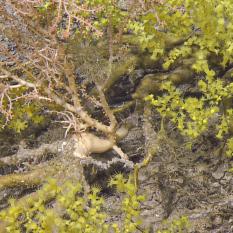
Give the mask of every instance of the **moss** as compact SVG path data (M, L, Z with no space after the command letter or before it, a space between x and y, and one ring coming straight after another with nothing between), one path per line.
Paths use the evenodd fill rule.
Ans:
M166 74L162 74L158 73L160 74L149 74L145 76L144 77L141 81L138 87L132 97L135 99L142 99L149 94L155 94L159 92L160 90L161 82L166 79L168 75Z
M19 186L22 187L22 186L27 187L32 187L40 185L46 178L46 177L51 176L57 173L58 170L61 170L61 166L63 165L57 164L51 164L46 166L35 168L31 171L30 172L10 174L5 176L1 176L0 179L0 189L3 190L1 189L11 188Z
M116 81L121 78L121 76L125 75L133 71L139 60L137 56L131 55L123 59L123 61L112 65L112 69L110 78L105 82L104 89L105 91L109 90Z

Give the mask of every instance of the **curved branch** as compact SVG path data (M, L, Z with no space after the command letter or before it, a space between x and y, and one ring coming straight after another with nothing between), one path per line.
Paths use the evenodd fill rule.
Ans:
M103 124L95 119L90 117L87 112L82 109L82 107L75 107L72 105L68 103L61 98L50 90L48 89L43 90L59 105L62 106L69 111L73 112L79 115L80 118L90 127L96 128L98 130L103 132L107 134L112 133L112 129L108 126Z
M22 187L32 187L40 185L47 177L55 175L58 171L58 167L56 163L54 164L35 166L33 170L29 172L23 173L4 175L6 176L0 176L0 190L17 187L19 186ZM60 168L62 165L59 164Z
M97 120L89 116L87 112L83 109L81 105L79 105L76 107L68 103L63 99L57 95L51 90L47 87L44 87L38 84L36 84L23 80L17 76L12 74L1 66L0 65L1 70L8 78L12 78L13 79L19 83L27 87L32 88L36 90L38 87L43 88L43 91L51 98L52 98L55 103L63 107L69 111L76 113L89 127L93 127L100 131L105 132L103 133L109 134L113 133L113 129L110 127L101 123Z

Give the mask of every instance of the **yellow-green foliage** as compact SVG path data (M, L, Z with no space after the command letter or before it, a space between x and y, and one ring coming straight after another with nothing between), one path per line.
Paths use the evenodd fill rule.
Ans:
M199 90L201 93L201 98L191 97L184 98L182 91L178 89L170 82L166 82L161 86L164 93L162 96L156 96L150 95L145 98L146 101L150 101L152 105L156 107L157 110L163 118L166 117L172 120L172 121L177 127L183 135L194 139L207 130L212 120L218 120L220 124L215 124L216 137L222 140L224 136L228 136L227 148L226 152L227 156L232 156L233 148L231 135L229 131L232 127L233 113L233 108L224 109L223 104L223 100L231 98L233 91L233 83L226 84L224 81L210 76L206 76L207 78L198 82Z
M199 48L194 56L197 58L196 68L200 69L204 65L205 67L205 61L210 52L221 56L222 60L221 64L224 65L232 61L232 52L233 44L232 40L233 36L233 5L231 0L225 0L219 1L215 0L211 1L193 0L166 0L168 1L155 4L148 1L148 5L150 5L150 10L142 15L139 20L130 22L129 27L132 28L139 40L140 44L143 48L147 48L151 51L154 58L164 55L167 38L181 38L186 40L184 44L171 50L168 54L164 67L167 68L180 56L184 57L193 54L192 46L195 46Z
M143 48L147 48L152 53L152 57L157 58L163 56L164 64L164 69L168 69L178 59L193 56L195 59L192 68L197 74L200 79L197 83L199 97L190 97L184 98L184 92L171 84L171 82L167 82L162 85L164 96L149 96L145 99L150 101L156 108L162 117L168 117L174 122L183 135L195 138L208 129L211 119L217 119L219 122L216 127L216 137L220 139L224 137L228 138L226 155L231 156L233 151L231 133L233 113L232 105L225 106L225 102L231 99L233 94L233 83L231 78L227 79L220 77L216 67L223 69L233 61L233 6L232 1L228 0L219 1L183 0L169 0L164 3L152 5L155 11L150 11L142 16L137 22L131 22L130 26L133 30L140 43ZM166 49L167 38L182 38L184 42L167 50Z
M111 186L116 186L117 191L123 193L125 193L125 197L122 201L122 211L124 214L123 229L122 229L124 233L126 233L135 232L137 228L141 223L141 219L139 218L140 212L140 203L144 200L144 196L140 195L137 195L135 185L130 181L132 180L126 180L121 174L117 174L113 179L112 178L109 184ZM118 225L114 224L115 229L117 229L116 232L121 232L117 226Z
M30 197L22 202L18 202L15 200L10 200L10 207L6 210L0 212L0 220L6 222L7 226L7 232L12 233L28 232L33 233L49 233L53 232L66 233L73 233L82 232L88 233L121 232L128 233L135 232L137 227L141 224L139 214L140 216L140 204L144 199L144 197L136 194L136 189L132 183L120 174L111 179L109 185L116 187L117 191L123 193L122 206L121 212L123 219L122 224L114 223L106 223L107 215L103 208L104 204L104 200L99 193L100 192L99 188L93 187L89 193L84 196L84 189L80 183L73 183L69 181L65 182L63 185L59 185L54 179L50 179L48 183L43 186L42 189L37 192L38 196L37 198Z
M28 127L29 123L39 124L43 122L44 120L44 116L40 114L42 103L39 102L39 100L29 101L31 100L25 101L25 99L23 98L19 98L25 94L25 92L24 88L20 88L16 90L15 90L10 93L9 94L9 98L11 98L11 102L10 103L8 98L4 98L2 109L4 109L9 114L7 119L7 115L2 114L1 116L0 114L0 130L1 130L6 126L11 129L12 129L18 133L19 133Z
M39 124L43 122L44 120L44 116L40 115L40 111L39 106L34 103L30 103L32 104L26 104L22 106L15 106L13 110L13 117L8 126L10 128L14 130L18 133L19 133L28 127L28 125L30 121L35 124Z
M170 223L166 221L165 221L163 225L164 225L163 230L158 230L157 233L179 233L188 232L189 225L190 225L187 217L185 216L183 216L178 219L174 220Z
M191 97L183 98L182 92L178 89L170 82L164 82L161 88L164 92L164 96L157 96L154 98L152 94L145 98L145 100L150 101L153 106L155 106L158 111L162 117L169 117L177 126L183 135L195 138L208 129L208 124L210 119L214 117L221 116L220 124L216 126L217 134L216 133L217 138L221 139L224 134L228 133L230 122L232 121L233 113L233 109L228 109L224 112L220 107L223 99L230 98L233 93L233 83L227 84L223 81L219 79L216 79L212 76L207 76L206 80L200 80L198 83L199 91L202 93L200 98L195 97Z

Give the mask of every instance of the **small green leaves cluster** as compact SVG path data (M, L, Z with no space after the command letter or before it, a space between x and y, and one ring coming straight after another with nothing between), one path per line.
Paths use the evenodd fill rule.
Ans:
M189 222L188 218L185 216L181 216L181 217L175 220L174 220L170 223L169 224L166 220L164 223L165 227L164 227L165 229L157 231L157 233L180 233L187 232L187 231L189 228L190 223Z
M124 220L122 226L117 223L106 223L107 214L104 210L104 199L100 194L100 189L94 186L88 193L84 192L83 186L79 183L67 181L61 186L55 179L51 179L34 195L18 202L14 200L10 200L10 207L6 210L0 211L0 220L5 222L7 232L12 233L28 232L33 233L49 233L53 232L68 233L74 233L78 232L91 233L95 232L100 233L114 232L118 233L122 232L127 233L136 232L136 227L140 225L139 217L140 213L140 203L145 199L141 196L136 194L136 190L129 180L125 179L122 175L116 175L109 183L110 186L116 186L117 191L125 194L122 203L122 212Z
M30 123L35 124L39 124L43 123L45 119L43 115L40 114L41 110L40 107L40 103L34 102L30 102L26 103L22 100L21 100L10 103L12 104L12 109L8 113L12 116L7 119L6 116L2 115L0 119L0 130L3 130L6 126L10 129L14 130L15 132L19 133L26 129ZM5 103L6 106L3 107L8 108L8 103Z
M164 61L163 68L168 69L173 65L177 65L176 61L189 57L194 57L192 68L196 73L199 79L196 86L199 93L199 97L184 97L184 91L176 87L169 81L163 84L161 88L165 95L153 97L153 94L145 98L156 108L162 117L167 117L171 119L183 135L195 138L207 130L212 120L216 125L216 137L220 139L228 137L226 154L230 157L232 145L232 142L230 129L232 124L232 106L224 106L226 101L231 99L233 94L233 82L220 77L217 69L223 69L233 61L233 26L232 22L233 16L232 12L233 6L231 0L215 1L187 0L169 0L164 3L153 4L149 7L153 9L142 15L138 21L132 23L131 27L139 41L142 48L149 50L155 59L162 57ZM169 38L178 38L175 43L169 42Z
M155 4L148 2L148 9L147 13L143 12L139 20L130 22L130 26L142 47L150 50L152 54L152 57L156 59L162 55L167 55L164 66L166 69L176 60L180 57L186 57L194 54L197 62L196 67L200 66L202 61L206 60L207 56L213 53L214 55L222 56L221 65L225 66L227 63L232 62L232 51L233 45L232 41L233 37L233 13L232 15L233 6L231 0L213 1L191 0L180 0L176 1L172 0L168 0L168 1ZM165 49L167 44L168 38L182 38L184 42L183 44L171 50L167 53Z
M232 119L231 108L223 112L221 107L226 99L232 98L233 82L227 83L222 79L218 78L213 68L210 68L209 60L211 56L216 58L215 65L224 67L228 64L232 62L233 56L233 23L233 13L232 15L233 6L231 0L215 1L187 0L181 0L177 1L169 0L164 3L152 4L148 3L149 10L146 14L142 14L139 20L130 22L129 26L134 33L143 49L147 49L152 53L152 58L156 59L162 56L164 61L163 68L167 69L179 59L192 56L196 59L191 67L198 73L204 73L204 77L198 81L198 88L202 95L198 98L194 97L183 98L183 92L171 85L171 82L164 83L161 89L166 93L161 97L155 98L151 95L146 98L154 105L162 117L168 117L175 123L182 134L190 137L195 138L208 129L209 121L219 115L220 117L220 124L216 127L218 132L216 134L217 138L221 139L229 133L229 126ZM171 47L172 41L168 38L178 38L173 41L180 41L176 47L173 43ZM227 154L230 155L231 141L229 138Z
M156 96L150 95L145 98L146 101L150 101L152 105L156 107L162 118L168 117L177 127L183 135L191 138L195 138L197 137L207 130L210 124L211 120L218 122L215 127L216 133L216 137L221 140L225 137L228 137L227 143L226 156L232 156L233 152L233 143L231 136L231 132L233 116L233 108L224 106L225 101L232 98L233 92L233 83L224 81L225 80L214 77L215 74L213 70L209 70L204 78L198 81L198 88L201 97L190 97L184 98L182 91L177 88L169 81L162 84L161 89L165 93L161 96Z
M204 96L200 99L194 97L182 98L182 92L178 89L169 81L162 84L161 89L166 93L162 96L157 96L155 99L152 94L145 98L146 101L150 101L152 105L156 107L157 110L164 119L166 117L171 119L171 120L177 127L184 136L188 136L192 138L195 138L205 131L208 127L208 123L210 118L214 116L218 110L218 106L213 106L205 107L205 101Z
M36 6L37 9L39 13L44 13L49 10L52 5L52 2L50 1L46 1L48 0L44 1L43 0L42 4Z
M127 233L131 233L136 232L138 226L139 227L142 223L140 217L140 203L144 201L145 197L141 195L137 195L137 191L135 186L131 181L131 179L125 179L122 174L118 174L112 179L111 180L109 184L111 186L116 186L117 191L125 194L125 196L122 201L122 209L124 221L123 222L123 227L122 232ZM121 232L119 228L115 223L113 226L115 230L116 233Z
M40 110L39 105L38 105L35 103L31 103L27 105L28 104L20 105L19 103L15 103L17 104L14 104L13 113L13 117L10 122L8 126L9 128L14 130L15 132L19 133L27 128L30 122L31 122L34 124L41 124L44 120L45 119L44 116L40 115Z
M4 220L7 224L7 232L23 232L22 228L27 232L36 232L47 233L56 231L59 232L84 232L88 233L95 232L108 232L108 226L104 223L106 216L101 210L103 203L103 198L98 196L97 196L100 190L96 188L92 189L85 199L83 195L83 189L80 183L73 184L72 182L68 181L61 186L54 179L50 179L48 183L39 191L37 193L39 197L35 200L29 197L23 204L19 204L14 200L11 201L9 209L1 212L0 219Z

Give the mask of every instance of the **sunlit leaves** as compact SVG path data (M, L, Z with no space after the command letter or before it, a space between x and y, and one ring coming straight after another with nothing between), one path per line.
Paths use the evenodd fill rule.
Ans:
M195 138L208 129L208 123L211 118L215 116L219 109L217 105L205 105L208 103L208 99L203 96L202 98L190 97L183 99L181 93L178 89L173 86L171 82L166 82L162 85L162 89L166 92L161 96L156 96L155 98L151 95L145 98L146 101L150 101L151 103L161 115L163 118L166 117L170 119L175 124L182 134L190 137ZM202 85L206 85L204 82Z
M183 45L181 44L178 48L176 47L168 53L164 67L167 68L180 56L185 57L189 55L191 51L185 52L187 45L196 46L201 50L197 51L207 55L213 52L222 56L222 64L223 66L232 61L232 49L233 29L232 22L233 18L232 9L233 9L231 0L216 1L186 0L177 1L169 0L164 3L156 4L145 14L142 13L141 20L131 23L131 28L135 28L134 33L138 38L142 48L148 48L155 59L164 55L165 43L168 37L179 38L186 40ZM200 71L207 68L205 66L200 60L206 60L206 55L203 59L196 55L196 61L198 63L193 65ZM137 24L141 23L141 30L137 30L137 26L133 27L132 24ZM192 50L191 46L188 50ZM177 50L179 50L179 54L177 54Z
M103 233L116 232L114 233L124 232L133 233L141 223L139 215L140 215L140 203L144 201L144 197L140 195L137 195L135 187L130 180L125 178L120 174L113 177L109 183L110 186L116 187L118 192L123 193L122 206L121 212L123 216L123 222L119 227L119 223L106 223L107 215L103 208L104 204L104 199L100 194L100 189L96 187L91 188L89 192L85 194L83 187L80 183L76 183L68 181L61 185L54 179L50 179L37 193L36 198L32 199L28 198L25 202L17 202L12 199L9 208L0 212L0 220L4 221L7 225L7 232L16 232L20 233L22 228L31 233L49 233L54 231L64 233L84 232L87 233Z
M109 183L109 186L116 186L117 191L124 193L125 193L125 196L122 201L122 210L124 215L123 232L127 233L131 233L136 232L137 228L137 227L141 225L140 212L140 203L144 201L145 200L144 196L135 194L137 193L136 188L134 184L132 183L130 179L125 179L122 174L119 174L112 178Z

